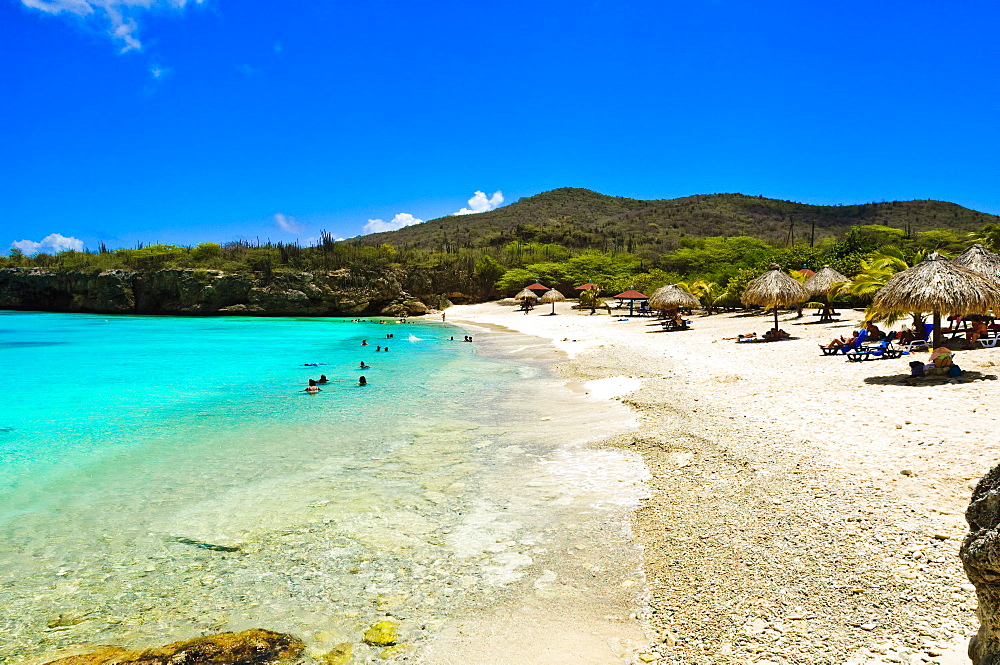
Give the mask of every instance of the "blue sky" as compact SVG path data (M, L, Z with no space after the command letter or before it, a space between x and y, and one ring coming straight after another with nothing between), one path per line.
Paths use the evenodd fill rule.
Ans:
M0 249L26 239L43 251L79 245L220 242L241 238L308 241L324 229L339 236L496 205L560 186L586 187L611 195L666 199L698 193L737 192L822 204L934 198L1000 214L998 2L843 2L724 0L470 2L158 0L0 0L0 119L5 131L0 147Z

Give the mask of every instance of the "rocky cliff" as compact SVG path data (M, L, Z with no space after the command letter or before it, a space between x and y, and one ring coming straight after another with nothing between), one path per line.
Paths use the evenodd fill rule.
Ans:
M358 275L348 270L325 273L279 273L247 275L207 270L165 270L142 272L115 270L96 272L53 272L36 268L28 269L0 269L0 309L45 311L132 314L243 315L278 316L337 316L381 313L394 316L424 313L428 306L402 289L399 274ZM440 299L432 294L418 294L433 306L440 306Z

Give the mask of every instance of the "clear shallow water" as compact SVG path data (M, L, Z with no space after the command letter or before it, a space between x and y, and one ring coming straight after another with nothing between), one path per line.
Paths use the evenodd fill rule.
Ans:
M556 393L543 365L531 361L477 357L471 345L446 339L465 332L435 323L381 325L332 319L113 317L0 312L0 361L6 373L0 408L0 627L0 659L17 660L55 647L83 642L148 645L215 631L262 627L297 633L318 653L340 642L355 641L366 626L388 614L403 622L407 641L425 640L449 615L486 595L493 597L535 574L551 582L566 523L577 529L583 515L608 498L609 483L635 482L635 463L604 451L566 448L564 444L610 433L607 411L590 404L582 414L571 396ZM302 392L307 379L323 373L331 380L317 396ZM627 549L627 533L613 530L609 538ZM357 386L362 359L369 386ZM619 491L625 506L635 498ZM376 654L359 652L359 662Z

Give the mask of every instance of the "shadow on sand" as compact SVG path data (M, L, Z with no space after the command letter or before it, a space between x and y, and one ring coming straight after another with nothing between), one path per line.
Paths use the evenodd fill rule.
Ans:
M923 387L959 383L970 383L976 381L997 380L999 376L992 374L986 374L976 371L964 371L962 375L958 377L936 376L913 377L908 374L870 377L864 379L865 384L876 385L891 385Z

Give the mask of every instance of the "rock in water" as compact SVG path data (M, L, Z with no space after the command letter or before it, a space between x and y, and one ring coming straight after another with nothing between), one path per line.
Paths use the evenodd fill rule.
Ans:
M979 632L970 639L968 654L974 665L993 665L1000 662L1000 464L986 474L975 487L965 516L971 530L960 547L960 555L966 574L976 589L979 603L977 613L980 623Z
M113 648L87 654L57 659L45 665L175 665L179 663L186 665L279 665L292 662L304 650L304 644L293 636L260 629L254 629L236 633L229 632L173 643L162 647L140 651L129 651Z
M388 620L376 623L372 626L364 633L363 640L364 642L374 646L383 646L383 647L395 645L398 640L398 624Z

